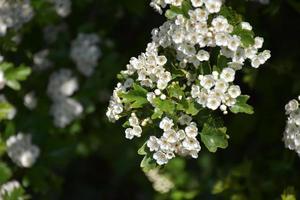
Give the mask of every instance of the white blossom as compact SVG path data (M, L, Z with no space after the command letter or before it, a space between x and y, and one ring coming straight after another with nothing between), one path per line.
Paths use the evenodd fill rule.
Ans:
M285 107L288 118L286 123L286 127L283 136L283 140L285 144L285 147L291 150L295 150L300 157L300 114L299 101L295 99L293 100L291 100Z
M0 186L0 200L3 200L4 196L5 195L6 195L10 196L14 191L15 190L21 188L21 186L19 182L15 180L13 180L8 182L7 182Z
M99 59L101 55L101 51L99 47L98 48L98 44L100 41L99 37L95 34L86 34L80 33L77 37L72 43L71 51L70 55L72 59L76 64L77 68L83 75L87 76L91 76L94 71L94 69L97 65L98 59Z
M33 10L30 4L30 0L16 1L14 1L0 0L0 36L2 36L6 35L8 29L13 28L11 29L16 29L16 30L22 27L22 25L30 21L34 14Z
M20 167L27 168L31 167L36 161L40 153L40 152L39 148L31 143L31 135L24 135L23 133L19 133L15 136L10 136L6 142L7 150L8 155L12 160L15 163Z
M153 188L158 192L163 193L168 193L173 187L174 189L174 183L166 176L160 173L158 169L153 169L145 173L148 178L152 183L153 184Z

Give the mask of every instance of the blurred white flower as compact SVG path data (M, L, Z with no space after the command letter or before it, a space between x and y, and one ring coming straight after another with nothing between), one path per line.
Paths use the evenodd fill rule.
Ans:
M97 65L98 59L99 59L101 55L101 51L99 47L98 46L99 41L100 41L99 37L95 34L86 34L80 33L76 39L72 42L71 51L70 55L72 59L76 64L77 68L83 75L87 76L91 76L94 71L94 69Z
M12 160L15 163L20 167L27 168L31 167L36 161L40 153L40 152L39 148L31 143L31 135L25 135L22 133L17 133L19 134L9 137L6 142L7 150L8 155Z

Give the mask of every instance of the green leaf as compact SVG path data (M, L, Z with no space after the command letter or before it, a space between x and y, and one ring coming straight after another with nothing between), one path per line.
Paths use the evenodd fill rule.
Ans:
M13 106L7 102L0 102L0 121L4 119L7 119L9 115L9 114L13 108Z
M4 163L0 162L0 185L4 183L10 179L12 175L12 173L8 166Z
M194 116L198 114L201 109L201 106L194 101L195 100L189 99L188 100L184 98L178 103L177 108L177 109L183 111L187 114Z
M155 109L155 110L151 117L152 120L156 119L161 118L161 117L163 114L163 112L161 110L157 109Z
M156 168L157 166L157 165L154 159L147 154L147 156L146 154L141 162L140 167L144 170L142 171L147 172L151 170Z
M6 79L11 80L16 80L21 81L26 80L26 79L31 73L31 69L29 67L23 66L22 66L15 68L11 68L6 71L5 74Z
M170 97L175 97L173 98L181 99L185 95L183 90L180 86L178 82L173 82L167 89L167 91Z
M201 139L204 144L209 151L214 153L215 152L216 152L218 148L223 148L223 149L227 148L228 144L228 139L226 133L226 127L217 128L217 127L209 125L210 124L205 123L202 130L201 134Z
M146 143L144 143L142 147L138 150L138 155L147 155L146 147Z
M120 93L119 95L123 100L124 103L131 103L130 107L133 108L140 108L144 106L145 104L149 103L146 97L147 95L147 90L142 87L139 85L134 83L133 85L133 89L126 93Z
M6 145L5 141L1 138L0 139L0 157L5 153L6 149Z
M6 83L6 85L12 89L16 90L20 90L21 88L21 86L19 82L15 80L7 80Z
M241 42L244 47L248 47L254 44L254 42L255 44L254 35L253 31L249 30L241 29L243 28L239 25L240 26L235 26L234 30L233 30L232 34L239 36L241 38Z
M247 104L247 102L249 98L250 97L246 95L242 95L238 97L237 100L236 104L230 108L231 112L236 113L234 114L240 113L253 114L254 112L253 107Z
M294 187L287 187L284 191L282 195L281 194L281 199L284 200L296 200L296 192Z
M171 19L175 18L176 16L181 14L182 15L186 17L187 18L189 18L189 14L188 13L190 9L191 11L192 6L189 0L186 0L182 2L182 6L180 7L174 6L170 6L170 10L169 8L165 13L166 18Z
M17 200L24 199L23 196L24 196L24 192L25 192L23 188L19 187L20 188L14 188L12 192L6 193L5 192L3 200Z
M174 114L175 110L175 102L174 102L171 100L162 100L159 98L155 98L153 101L154 104L156 108L163 112L173 115L171 114Z
M218 55L217 64L218 65L216 65L214 70L220 72L225 68L228 66L228 60L225 56L221 55Z
M241 15L240 15L230 7L224 6L223 5L220 11L220 15L224 16L228 21L231 25L235 26L242 22L243 20Z
M0 64L0 70L5 72L7 70L11 68L13 68L13 64L12 63L4 62Z

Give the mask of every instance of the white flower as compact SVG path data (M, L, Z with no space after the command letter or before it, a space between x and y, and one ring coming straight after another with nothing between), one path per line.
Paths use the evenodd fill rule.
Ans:
M224 81L229 82L233 82L235 78L235 71L231 68L224 68L221 73L220 76Z
M87 76L91 76L94 71L94 69L97 65L98 59L99 59L101 55L101 51L99 47L98 48L98 44L100 40L97 34L86 34L80 33L74 41L72 42L71 51L70 55L73 61L75 62L78 69L83 75Z
M6 83L5 76L4 77L4 72L0 70L0 90L4 88Z
M173 120L168 118L169 117L164 117L161 121L159 125L159 126L162 130L167 131L171 129L174 125Z
M150 136L149 140L147 142L147 146L150 150L151 152L154 151L158 151L159 149L159 147L158 138L157 138L154 136Z
M291 100L285 107L287 115L288 113L288 118L286 123L286 127L283 136L283 140L285 144L286 148L288 148L291 150L295 150L300 157L300 113L299 104L298 100L294 99L295 100Z
M206 89L209 89L214 86L215 82L214 77L210 75L207 75L203 77L200 81L200 85Z
M199 50L196 56L198 60L202 62L203 61L208 61L210 56L209 57L209 53L208 52L204 50L200 50L200 52Z
M221 100L215 96L210 96L207 98L207 102L206 105L209 109L216 110L221 104Z
M174 130L170 129L171 130L168 130L163 133L163 137L167 139L165 140L170 143L176 143L178 141L179 137L178 133Z
M168 193L173 187L174 189L174 184L168 177L163 175L164 174L160 174L158 169L153 169L145 173L148 178L151 182L152 182L154 190L157 190L155 191L165 194L163 193Z
M231 37L228 39L228 48L232 51L236 51L240 45L241 43L240 38L237 36L235 35Z
M219 16L215 18L212 21L212 25L216 32L225 32L227 29L229 24L228 23L227 19L222 16Z
M216 13L220 11L222 4L221 0L206 0L205 3L206 9L211 13Z
M292 113L290 112L296 111L299 107L299 102L298 101L294 99L295 100L291 100L285 107L287 114Z
M125 136L126 138L131 140L132 139L134 138L133 129L131 128L127 128L125 131Z
M225 93L227 91L229 84L225 81L222 79L220 79L216 81L215 85L215 89L222 92L223 93Z
M218 32L218 34L217 32L215 36L216 44L216 45L221 46L227 46L228 44L229 39L229 35L227 33L223 32Z
M203 4L203 0L191 0L193 6L196 7L201 7Z
M77 101L73 99L69 98L63 98L54 102L50 109L50 113L54 118L54 125L60 128L63 128L70 124L71 122L80 116L83 111L83 108L81 104Z
M246 22L242 22L241 25L242 29L251 31L252 29L252 25L251 27L250 23Z
M167 163L168 162L168 158L167 158L166 154L161 151L158 151L153 154L153 158L156 160L157 164L162 165Z
M228 94L231 96L229 97L236 98L241 95L241 91L239 86L235 85L231 85L233 86L230 86L228 90Z
M188 137L184 139L182 143L183 147L187 149L188 150L197 150L201 148L200 145L199 141L197 139L193 138L188 138Z
M188 137L196 137L198 134L198 129L195 123L192 122L190 125L185 128L185 132Z
M37 99L34 92L31 92L27 93L24 97L24 104L28 109L33 110L35 107L36 109L37 103Z
M23 133L19 133L15 136L10 136L6 142L7 150L8 155L12 160L15 163L20 167L27 168L31 167L36 161L40 153L40 152L39 148L31 143L31 135L24 135Z
M6 35L8 29L12 28L13 29L17 30L21 28L23 24L29 22L32 18L34 14L33 8L32 8L30 4L31 4L30 0L25 0L20 2L10 1L4 1L2 0L0 3L1 8L0 17L0 36L2 36Z
M78 90L78 83L76 78L72 76L72 71L68 69L60 69L59 71L52 73L49 80L47 92L50 98L51 98L54 100L56 100L70 96L77 90Z
M19 182L14 180L3 184L2 186L1 184L0 191L0 198L1 200L5 197L3 196L6 195L10 196L14 191L15 190L21 188L21 186Z
M73 3L69 0L48 0L49 2L54 3L55 9L58 15L62 17L64 17L68 16L71 12L71 3Z
M130 119L129 117L129 122L130 126L134 126L132 127L136 126L139 126L139 120L134 112L133 114L132 112Z
M264 41L265 40L261 37L255 37L255 41L254 46L257 50L258 49L262 48Z

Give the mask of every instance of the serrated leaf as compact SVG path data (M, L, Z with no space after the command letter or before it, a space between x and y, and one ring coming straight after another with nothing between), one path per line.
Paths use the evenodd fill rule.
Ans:
M171 100L165 99L167 100L162 100L159 98L155 98L153 101L154 104L156 108L157 108L161 111L172 115L173 113L174 115L175 109L175 102L174 102Z
M147 97L146 99L147 94L147 90L142 87L141 86L137 84L133 84L133 89L126 93L120 93L119 95L122 99L124 103L131 103L130 107L133 108L139 108L144 107L142 106L148 103Z
M243 20L242 21L242 16L240 15L230 7L224 6L222 6L222 7L219 14L225 17L231 25L235 26L242 22Z
M241 29L243 28L239 25L240 26L235 26L234 30L232 34L239 36L241 40L241 42L244 47L248 47L254 44L255 42L254 38L254 34L253 31L249 30Z
M235 105L230 108L231 112L236 113L234 114L240 113L253 114L254 112L253 107L247 104L247 102L250 97L246 95L242 95L240 96L235 100L237 100L235 104Z
M151 117L152 120L156 119L161 118L161 117L163 114L163 112L161 110L157 109L155 109L155 110Z
M8 166L4 163L0 162L0 185L4 183L10 179L12 175L12 173Z
M177 108L177 109L183 111L187 114L194 116L198 114L201 109L201 107L195 102L193 101L195 100L189 99L188 100L184 98L178 103Z
M175 108L175 102L174 102L171 100L162 100L159 98L155 98L153 101L154 104L156 108L163 112L170 114L174 114Z
M177 83L173 82L174 83L170 85L167 89L167 91L170 97L175 97L173 98L182 99L180 98L184 97L184 92L182 88L180 87L179 83L175 82Z
M205 123L202 130L201 134L201 140L209 151L214 153L215 152L216 152L218 148L222 148L223 149L227 148L228 144L228 141L226 133L226 127L224 127L218 128L214 126L210 126L209 124Z

